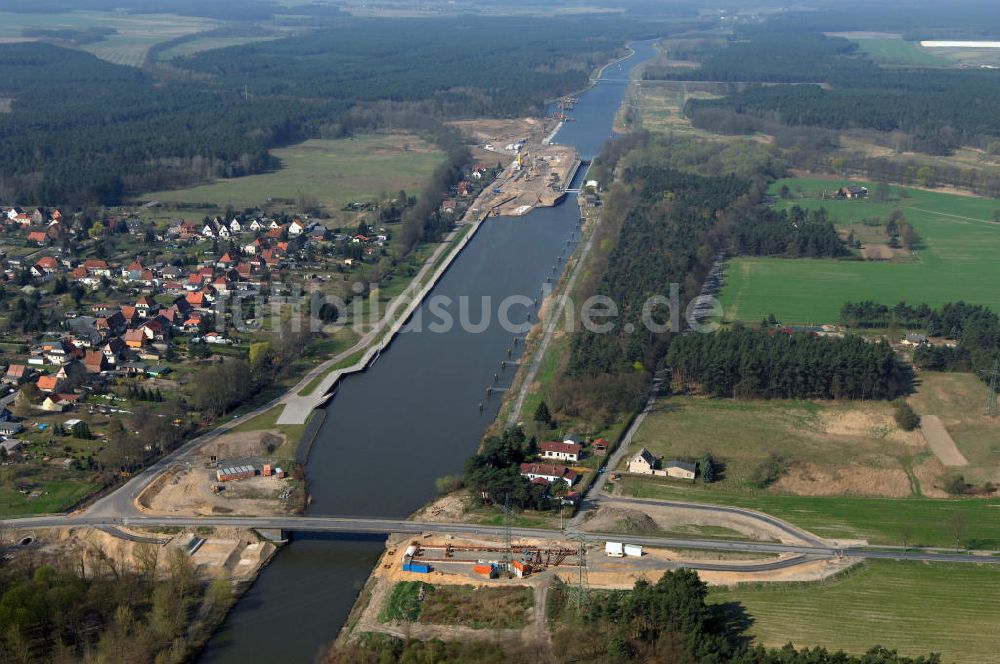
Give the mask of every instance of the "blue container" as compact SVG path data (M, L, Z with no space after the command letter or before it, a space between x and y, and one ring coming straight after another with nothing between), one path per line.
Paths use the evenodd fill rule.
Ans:
M418 563L403 563L403 571L418 573L430 573L430 566L426 564Z

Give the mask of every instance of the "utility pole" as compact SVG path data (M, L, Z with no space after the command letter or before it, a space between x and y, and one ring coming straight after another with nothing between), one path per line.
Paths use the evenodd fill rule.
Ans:
M509 494L505 494L503 510L504 514L504 545L501 564L509 579L511 578L512 568L512 544L510 518L509 498Z
M576 538L578 542L578 575L576 587L574 590L576 597L576 603L577 613L580 614L588 592L588 578L586 568L586 549L587 545L586 541L586 537L583 533L579 533Z

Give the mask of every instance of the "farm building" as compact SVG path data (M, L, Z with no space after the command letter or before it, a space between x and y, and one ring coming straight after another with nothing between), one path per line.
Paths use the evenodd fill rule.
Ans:
M860 186L843 186L838 191L838 196L850 200L865 198L868 196L869 191L866 187Z
M696 473L696 464L677 460L670 460L665 465L666 474L670 477L682 479L687 479L694 480Z
M607 440L603 438L599 438L592 442L591 447L594 455L599 456L605 456L608 451L609 445Z

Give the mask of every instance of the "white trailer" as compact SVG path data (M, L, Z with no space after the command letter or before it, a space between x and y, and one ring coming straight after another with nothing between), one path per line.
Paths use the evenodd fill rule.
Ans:
M635 545L626 544L624 547L624 555L628 557L640 557L643 555L642 546L640 545Z
M623 557L625 556L623 543L619 542L606 542L605 552L608 557Z

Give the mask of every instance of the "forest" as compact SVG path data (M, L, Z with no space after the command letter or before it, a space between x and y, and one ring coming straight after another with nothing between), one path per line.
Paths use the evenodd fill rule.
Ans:
M756 256L781 255L793 258L843 257L850 254L823 208L807 211L796 205L789 210L776 211L765 206L758 206L754 214L741 217L731 229L733 251L738 254Z
M575 378L591 377L632 371L635 366L654 367L669 334L628 333L625 329L644 330L641 317L644 304L651 296L668 296L672 282L680 284L680 307L699 294L701 282L716 254L727 242L723 233L713 234L718 214L748 193L749 182L730 176L703 177L668 168L636 151L622 166L621 189L611 195L623 199L624 207L620 214L624 222L595 293L609 298L616 303L619 313L613 322L614 330L608 334L579 330L574 334L568 375ZM663 322L666 311L653 311L655 319Z
M713 396L749 399L869 399L890 400L908 393L912 387L912 371L898 360L891 346L881 342L870 343L859 337L831 338L772 330L757 330L739 326L713 334L689 334L674 338L663 360L671 372L675 390L694 391Z
M631 590L590 592L580 608L572 600L573 590L564 583L557 583L549 592L550 596L546 611L553 626L553 662L643 663L666 662L678 664L934 664L941 664L940 656L932 655L911 658L877 645L861 656L815 648L797 649L790 644L780 649L768 649L756 643L743 632L754 620L739 606L721 606L708 604L708 586L694 570L666 571L657 581L638 580ZM390 661L416 664L443 661L459 663L483 662L516 664L539 661L537 653L503 652L492 643L471 641L452 643L396 639L377 635L357 645L334 647L324 660L325 664L373 664Z
M612 18L599 22L557 18L535 28L512 19L483 20L474 18L413 20L336 19L315 32L260 44L219 49L171 61L170 76L161 80L158 69L141 70L110 64L84 52L37 43L0 44L0 96L12 98L12 112L0 114L0 142L5 146L0 164L0 198L11 203L59 205L114 204L144 191L185 186L205 179L246 175L275 167L268 149L318 136L337 139L372 123L366 116L379 114L376 105L400 105L410 115L439 120L484 114L505 117L542 111L545 99L584 87L591 67L619 51L627 35L656 29L629 19Z

